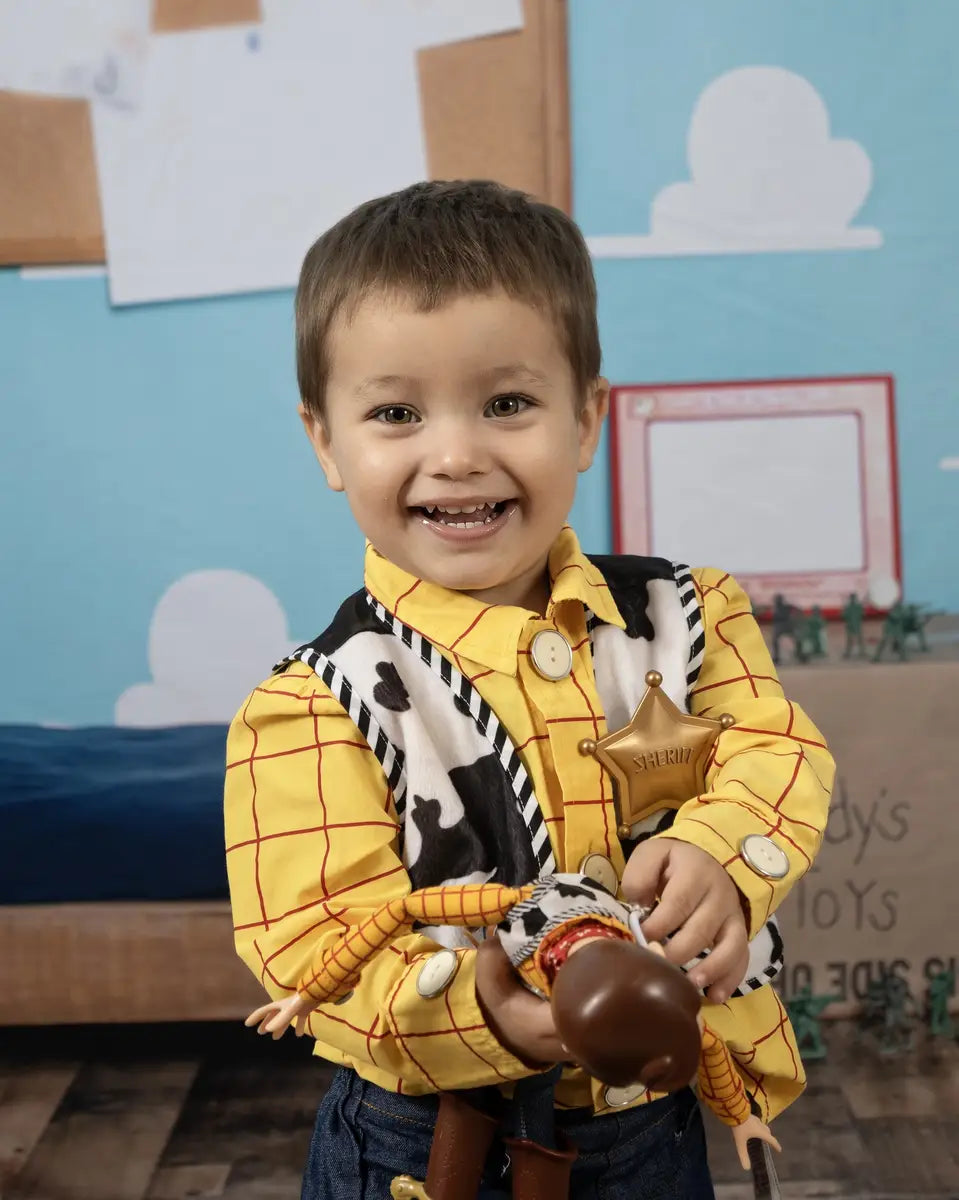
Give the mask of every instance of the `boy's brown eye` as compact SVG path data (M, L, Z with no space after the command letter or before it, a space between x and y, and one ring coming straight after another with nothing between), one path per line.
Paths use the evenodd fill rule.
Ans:
M392 405L378 411L376 417L383 422L393 424L403 424L410 423L413 418L413 413L409 408L399 405Z
M505 395L494 398L490 403L489 409L493 416L504 417L515 415L523 410L529 404L524 398L516 395Z

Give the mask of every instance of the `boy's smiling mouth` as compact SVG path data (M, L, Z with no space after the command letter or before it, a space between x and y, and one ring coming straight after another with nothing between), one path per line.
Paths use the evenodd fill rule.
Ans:
M432 504L411 506L411 511L421 518L423 524L440 532L459 535L490 531L512 513L516 507L516 500L480 501L441 504Z

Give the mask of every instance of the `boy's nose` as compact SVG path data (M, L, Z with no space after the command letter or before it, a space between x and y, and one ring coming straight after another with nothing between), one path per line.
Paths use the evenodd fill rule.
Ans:
M426 465L428 472L436 478L459 479L487 473L490 468L490 458L482 437L477 435L475 428L446 426L437 429L430 448Z

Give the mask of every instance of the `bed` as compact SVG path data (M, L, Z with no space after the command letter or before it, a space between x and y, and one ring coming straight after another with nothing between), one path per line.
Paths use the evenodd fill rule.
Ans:
M261 987L234 954L224 861L222 806L225 726L205 725L146 730L111 727L72 729L0 725L0 956L5 982L0 991L0 1025L240 1019L264 997Z

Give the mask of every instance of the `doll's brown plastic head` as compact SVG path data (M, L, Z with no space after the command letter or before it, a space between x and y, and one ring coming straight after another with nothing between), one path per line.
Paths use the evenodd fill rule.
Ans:
M626 1086L640 1082L655 1092L671 1092L688 1085L696 1074L701 1048L701 1035L697 1020L701 1000L695 987L677 967L653 951L630 942L602 938L585 945L566 961L554 979L551 1001L557 1032L573 1058L591 1075L610 1086Z

